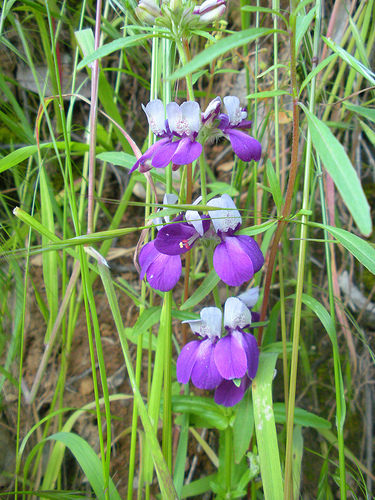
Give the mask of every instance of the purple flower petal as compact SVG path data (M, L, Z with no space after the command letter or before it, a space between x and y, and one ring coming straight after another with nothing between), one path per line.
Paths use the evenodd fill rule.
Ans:
M141 275L142 280L146 272L147 275L147 279L151 287L155 289L163 292L172 290L177 283L181 275L182 267L181 258L178 256L173 256L165 255L157 251L154 245L154 240L145 245L142 249L139 256L139 261L142 270Z
M191 376L192 383L198 388L208 390L216 388L222 380L222 378L215 363L214 354L217 346L209 339L201 341L198 351L195 363L192 369Z
M251 384L251 382L246 375L241 381L239 388L231 381L223 380L217 388L215 392L214 399L216 403L227 407L231 407L241 401L246 391Z
M233 129L228 128L225 132L228 136L234 151L237 156L242 160L248 162L252 160L259 161L261 157L262 148L260 143L254 138L239 130Z
M259 350L256 339L253 335L243 332L243 341L245 345L245 350L247 358L247 369L248 375L250 379L254 379L256 375L259 363Z
M160 149L167 144L170 143L171 139L167 137L160 140L155 143L140 157L132 168L129 172L130 175L133 171L134 171L141 165L152 158L157 152Z
M152 162L153 167L158 168L165 168L172 160L172 158L178 146L178 142L173 142L167 137L166 142L162 148L159 148L157 152L153 155Z
M194 227L186 223L174 223L162 227L159 231L156 239L155 240L155 248L160 252L167 255L179 255L185 253L192 247L199 236Z
M228 380L240 378L244 376L247 370L247 358L245 350L242 344L241 333L235 330L235 331L220 339L216 346L214 357L217 368L220 374L223 378Z
M192 370L196 360L201 342L200 340L194 340L185 345L181 351L178 357L176 367L176 373L178 382L185 384L190 380Z
M233 236L234 237L226 237L215 249L213 259L213 263L215 270L224 283L228 284L230 286L238 286L250 280L253 276L255 272L252 260L244 251L237 237Z
M198 142L193 141L190 137L185 137L178 141L178 146L174 154L172 159L174 164L179 165L185 165L191 163L199 158L199 157L202 152L202 145Z
M250 257L252 261L254 268L254 273L258 272L262 267L264 263L264 257L260 248L257 242L252 237L245 235L235 235L239 243L243 249Z

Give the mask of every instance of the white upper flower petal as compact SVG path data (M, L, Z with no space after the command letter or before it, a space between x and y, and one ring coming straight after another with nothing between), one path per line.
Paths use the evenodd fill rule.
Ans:
M239 124L242 120L243 118L242 114L242 110L240 106L240 102L237 96L226 96L223 100L226 108L229 119L230 124L231 126L235 126Z
M251 313L247 306L239 299L234 297L231 297L226 300L224 308L224 326L234 330L238 327L243 328L251 324Z
M183 103L181 106L174 102L168 103L166 107L168 122L170 130L180 136L190 136L199 132L200 124L200 108L198 103L191 101Z
M148 119L149 125L152 131L155 135L160 136L166 133L165 122L165 112L163 103L160 99L156 99L149 102L145 107L142 103L142 107L146 114Z
M259 287L257 286L249 289L236 297L245 303L247 307L251 309L257 302L259 298Z
M222 326L222 314L221 310L215 307L206 307L208 308L203 308L200 314L201 319L195 320L187 320L182 323L189 323L191 328L194 333L202 337L209 337L212 341L215 337L220 338L221 334Z
M242 223L242 219L239 212L230 196L224 193L220 198L215 198L209 201L207 205L215 207L222 208L223 210L208 211L208 213L211 218L216 232L226 232L230 229L236 229L236 227Z
M185 216L186 220L190 223L201 237L203 236L204 232L202 219L198 211L188 210L190 211L186 211Z

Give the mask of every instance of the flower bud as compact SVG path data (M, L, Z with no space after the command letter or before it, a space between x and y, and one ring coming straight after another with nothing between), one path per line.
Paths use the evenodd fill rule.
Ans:
M199 15L201 24L206 24L214 22L218 20L222 17L225 12L226 8L226 0L205 0L202 5L195 7L193 11L194 14Z
M138 7L135 10L137 17L142 21L148 24L153 25L155 24L155 19L161 15L161 10L157 4L154 0L140 0Z

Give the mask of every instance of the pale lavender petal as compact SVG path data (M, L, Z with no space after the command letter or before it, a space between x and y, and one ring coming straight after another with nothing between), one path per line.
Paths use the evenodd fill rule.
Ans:
M243 341L245 345L245 350L247 358L247 365L248 375L250 379L254 379L256 375L258 367L259 361L259 350L256 339L253 335L243 332Z
M259 286L254 287L250 288L241 294L236 297L245 303L247 307L251 309L251 308L255 306L255 305L259 299Z
M222 280L222 281L230 286L238 286L250 280L253 276L255 272L251 258L244 252L236 237L228 237L214 249L213 264L216 272Z
M209 201L206 205L224 209L222 210L208 211L209 216L210 216L214 226L216 232L226 232L230 230L234 231L241 225L242 221L240 214L235 205L231 197L227 194L223 194L220 198L214 198Z
M183 121L184 125L184 134L188 136L194 135L195 138L197 136L200 128L200 118L201 114L200 107L198 103L194 101L189 101L182 103L180 107Z
M221 104L221 98L218 96L209 103L205 111L201 114L202 123L205 123L209 121L210 123L217 118L220 110Z
M241 381L239 388L231 381L223 380L217 388L215 392L214 399L216 403L227 407L231 407L235 405L241 401L251 382L246 375Z
M215 362L221 376L227 380L240 378L244 376L247 370L247 360L246 353L241 341L242 341L239 332L235 331L220 339L216 346L214 355L215 359Z
M257 140L245 133L239 130L233 129L227 129L225 132L228 136L235 154L242 160L248 162L252 160L259 161L261 157L262 149L261 144Z
M185 216L186 220L193 226L197 233L201 236L203 236L204 232L202 219L198 211L191 210L187 210Z
M158 168L164 168L170 163L175 152L178 146L178 142L171 142L168 137L166 140L167 143L155 153L152 159L152 163L153 167Z
M222 380L222 378L215 364L214 356L216 345L209 339L201 341L195 363L192 369L191 378L193 384L198 388L208 390L216 388Z
M223 100L228 114L229 120L231 126L235 126L239 124L242 120L244 118L248 115L244 116L242 115L242 111L238 97L234 96L226 96Z
M166 111L169 129L171 133L177 133L178 135L182 135L178 132L180 125L182 118L182 114L180 108L180 106L175 102L171 102L166 105Z
M190 326L193 332L194 333L204 338L214 339L215 337L220 338L221 334L222 324L221 326L222 318L222 313L220 309L215 307L210 307L206 308L203 308L200 313L201 319L195 320L187 320L182 323L189 323Z
M191 163L199 158L199 157L202 152L202 145L198 142L196 142L189 137L185 137L178 141L178 146L175 151L172 158L173 163L177 165L185 165Z
M165 113L164 106L161 100L157 99L149 102L145 108L142 103L142 107L145 112L146 113L150 128L155 135L160 136L164 135L166 133L165 122Z
M190 380L192 370L196 360L201 342L200 340L196 340L190 342L183 347L178 357L176 367L176 373L178 382L185 384Z
M252 318L250 311L246 305L239 298L231 297L226 300L224 310L224 327L234 330L238 327L243 328L248 327L251 323Z

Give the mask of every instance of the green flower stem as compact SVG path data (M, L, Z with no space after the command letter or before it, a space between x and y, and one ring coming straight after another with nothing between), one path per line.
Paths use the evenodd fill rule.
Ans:
M227 492L230 492L232 487L231 483L232 481L232 475L233 453L233 435L231 426L229 426L224 430L225 436L225 474L226 486Z
M213 261L213 251L212 247L207 247L206 249L206 253L210 271L214 270ZM217 308L221 309L220 297L219 296L218 286L217 285L213 288L212 292L214 297L215 305Z
M171 391L172 377L172 298L172 291L165 293L163 306L164 312L164 326L160 333L164 338L164 382L163 393L164 397L163 406L163 422L162 445L162 451L168 467L171 472L172 470L172 408L171 399L172 395Z
M298 365L299 341L302 301L302 296L304 284L304 276L306 256L306 249L308 234L308 215L302 215L298 263L299 262L297 279L293 331L293 345L291 362L290 385L286 427L287 433L285 468L284 497L286 499L292 498L293 492L292 463L293 432L296 386ZM307 210L309 206L310 188L311 161L312 143L310 132L308 130L303 196L302 208ZM317 0L317 14L315 22L314 51L314 60L318 60L319 43L321 19L321 7L320 0ZM315 91L316 79L313 78L311 84L310 111L314 113L315 101Z

